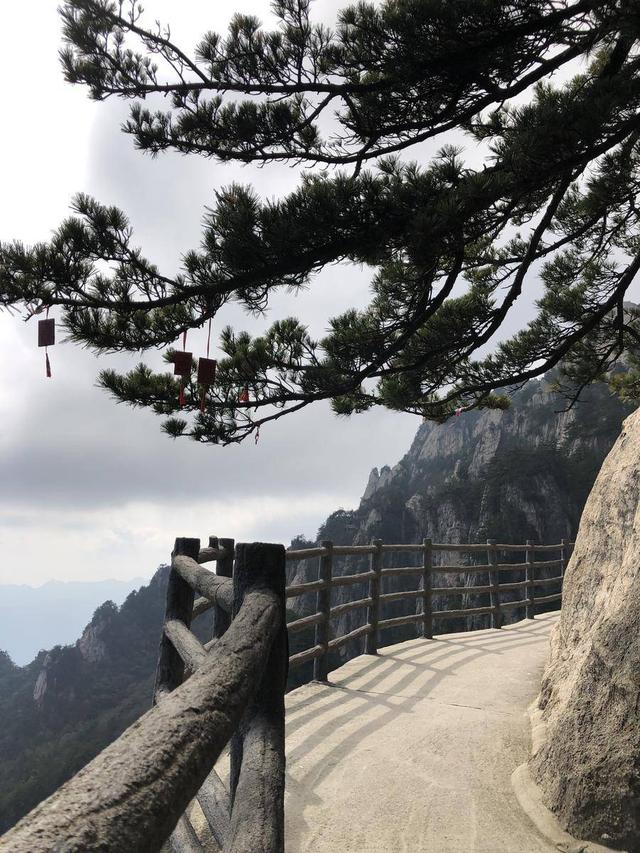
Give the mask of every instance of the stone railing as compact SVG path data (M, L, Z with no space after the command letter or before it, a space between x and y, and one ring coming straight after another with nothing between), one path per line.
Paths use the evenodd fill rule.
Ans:
M286 552L287 562L319 558L318 580L286 588L287 599L317 592L316 611L288 624L289 634L315 625L315 644L289 658L289 666L296 666L314 659L314 679L326 680L330 652L359 637L364 637L364 652L371 655L377 652L381 631L409 624L418 625L422 637L430 639L434 636L434 624L441 620L484 615L490 615L492 628L500 628L504 621L504 611L516 608L523 610L527 619L533 617L537 607L561 600L561 591L541 595L535 591L561 585L571 543L564 540L558 545L537 545L529 541L523 545L501 544L492 539L482 544L437 544L428 539L418 544L386 544L379 540L365 546L341 546L325 540L320 547ZM482 596L488 596L489 605L479 607L433 610L434 597ZM362 624L342 636L331 637L331 620L357 608L367 612ZM334 559L338 557L369 555L368 570L349 575L333 574ZM439 575L488 575L489 584L473 586L433 586ZM434 564L434 554L448 554L463 552L487 558L484 565ZM369 584L366 596L332 606L332 590L338 587ZM380 619L382 605L412 599L421 604L414 612L396 617ZM419 565L384 568L385 553L417 554ZM416 589L385 592L382 587L386 579L393 577L416 578ZM525 576L521 581L501 583L500 578L504 572L520 572ZM524 561L517 563L500 562L500 558L518 552L524 555ZM559 554L554 560L536 560L536 554L550 552ZM504 593L520 591L524 598L505 600ZM559 572L555 577L542 577L541 572L554 568Z
M159 851L167 841L172 853L198 853L212 847L232 853L284 853L284 699L288 669L313 660L315 680L327 680L330 652L363 637L365 654L376 654L382 630L416 623L423 638L432 638L439 619L490 614L492 627L502 627L505 609L522 607L527 617L534 617L536 607L561 600L561 592L541 595L535 591L562 582L569 544L549 545L453 544L388 545L378 540L367 546L344 546L325 541L319 547L287 552L282 545L258 543L234 545L234 540L211 537L205 549L196 538L175 540L152 708L75 776L0 839L0 849L20 853L99 850L117 853ZM318 579L285 587L286 562L318 558ZM488 606L434 611L434 596L488 595ZM434 586L434 576L485 573L490 583L476 586ZM286 599L314 594L316 611L286 623ZM435 552L486 554L485 565L448 565L433 561ZM338 637L332 636L331 620L356 609L366 613L361 625ZM213 638L203 645L190 630L193 618L214 609ZM402 600L416 600L416 612L392 618L380 618L382 605ZM315 636L310 647L288 656L288 634L312 628ZM368 557L368 569L350 574L334 573L335 558ZM365 596L332 604L333 589L365 584ZM384 568L387 552L417 554L418 565ZM416 589L384 592L385 579L392 577L416 577ZM213 765L230 742L230 770L228 787L219 777ZM500 583L501 572L524 572L522 581ZM524 563L500 562L501 554L523 552ZM190 816L196 801L206 825L194 827ZM558 552L557 560L535 560L537 552ZM524 598L506 601L503 593L521 591ZM540 570L559 569L554 577L541 577ZM202 564L216 562L215 574Z

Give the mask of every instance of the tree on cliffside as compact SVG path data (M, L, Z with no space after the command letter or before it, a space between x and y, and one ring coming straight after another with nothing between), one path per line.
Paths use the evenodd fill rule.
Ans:
M70 338L97 351L134 351L171 345L183 331L203 325L232 301L259 312L278 289L304 287L322 267L341 261L372 266L371 304L328 319L327 336L316 342L296 318L279 319L257 337L226 328L218 341L224 355L204 403L193 365L179 405L178 379L140 365L124 376L105 370L100 381L118 400L154 409L171 435L223 443L242 440L262 424L326 398L343 415L380 405L442 421L459 409L506 405L497 389L524 383L562 361L574 385L602 376L625 350L639 348L640 320L622 310L624 297L640 268L638 211L640 114L640 15L632 0L390 0L345 7L333 31L312 21L310 0L273 0L278 26L269 32L253 16L235 15L225 36L207 32L192 52L174 43L168 28L146 24L140 6L121 0L67 0L61 6L66 46L61 56L67 80L86 85L93 98L122 97L133 102L124 128L141 150L155 154L170 150L228 161L263 163L282 161L303 166L298 190L276 201L262 201L250 187L234 185L219 190L207 214L200 246L184 256L180 275L166 276L138 250L124 212L77 195L73 212L47 244L0 243L0 304L33 313L57 305ZM522 294L539 278L545 286L529 325L508 339L496 344L502 326ZM448 144L430 158L417 145L457 132L456 141L471 144L478 167L471 166L464 149Z

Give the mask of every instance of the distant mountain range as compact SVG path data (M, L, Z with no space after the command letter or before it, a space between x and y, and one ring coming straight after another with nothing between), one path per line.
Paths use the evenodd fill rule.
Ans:
M96 608L108 599L119 605L123 603L129 593L148 581L142 577L124 581L113 580L69 582L50 581L39 587L33 587L26 585L0 584L0 650L6 652L17 666L24 666L35 658L40 650L74 643L90 620Z

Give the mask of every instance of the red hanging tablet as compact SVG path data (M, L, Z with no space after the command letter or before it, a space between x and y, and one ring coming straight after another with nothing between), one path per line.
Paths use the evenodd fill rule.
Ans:
M47 348L55 344L55 319L46 317L48 318L38 321L38 347L45 347L45 374L47 378L51 378L52 374ZM47 316L49 310L47 308Z
M191 371L192 361L192 353L183 351L182 352L176 351L173 358L174 368L174 375L178 375L183 377L189 375Z
M38 321L38 347L47 347L55 344L55 319L44 319Z
M203 386L201 398L200 410L203 414L205 410L205 403L208 387L215 382L217 362L213 359L200 357L198 364L198 369L197 382Z
M214 383L216 374L217 360L206 358L199 358L197 379L198 383L203 385L208 386Z

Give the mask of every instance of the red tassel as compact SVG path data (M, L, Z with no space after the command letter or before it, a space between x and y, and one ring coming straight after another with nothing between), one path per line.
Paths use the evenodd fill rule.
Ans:
M245 386L241 393L240 394L238 400L243 403L248 403L249 401L249 393L248 386Z
M184 381L181 377L180 385L179 398L179 402L180 408L184 406L186 402L184 388Z
M204 414L205 410L205 402L208 388L205 386L202 391L200 408L200 412Z
M46 377L48 378L52 378L52 374L50 362L47 351L45 349L45 357Z

